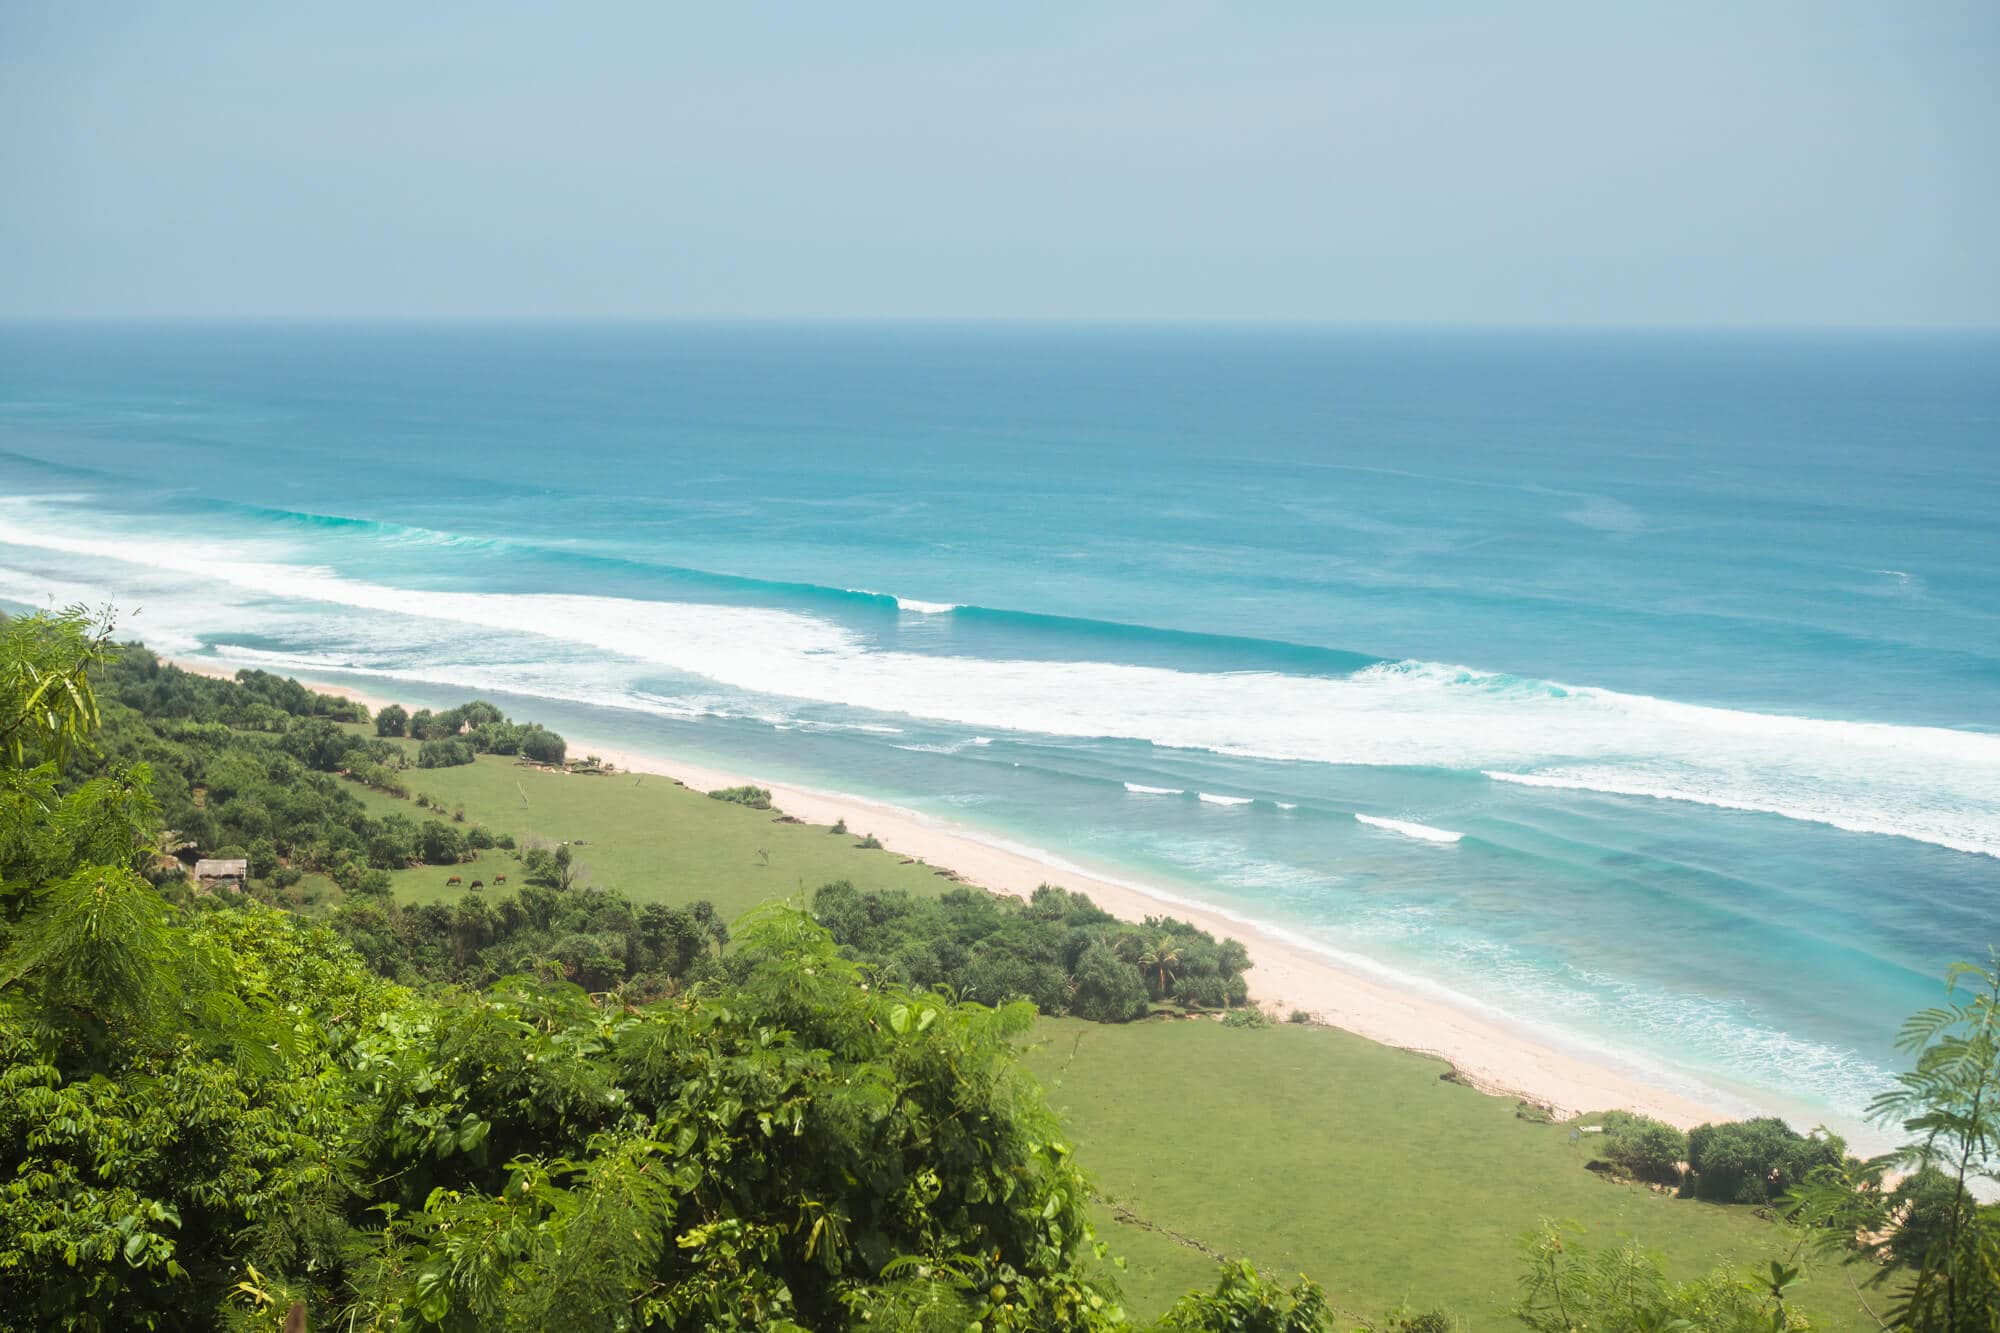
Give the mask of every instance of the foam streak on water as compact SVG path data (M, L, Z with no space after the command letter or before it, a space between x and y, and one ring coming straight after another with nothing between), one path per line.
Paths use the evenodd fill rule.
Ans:
M945 658L880 649L832 620L771 609L578 595L434 592L346 579L329 569L246 558L225 544L201 543L162 549L141 539L73 536L19 503L0 514L0 543L41 551L130 563L215 580L237 591L513 633L530 626L536 636L707 679L738 690L985 728L1077 737L1115 737L1263 759L1480 771L1498 781L1692 802L1922 841L2000 858L2000 734L1751 713L1498 675L1439 663L1395 662L1334 678L1261 672L1205 673L1112 663Z

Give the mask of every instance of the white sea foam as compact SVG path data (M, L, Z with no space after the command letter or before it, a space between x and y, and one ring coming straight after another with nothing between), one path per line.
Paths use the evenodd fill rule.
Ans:
M905 597L895 597L899 611L928 615L945 614L959 609L959 604L932 602Z
M1283 802L1276 802L1277 809L1288 811L1293 811L1298 808L1297 803Z
M1222 806L1235 806L1251 804L1253 798L1223 795L1205 792L1198 792L1198 798L1201 802Z
M1184 789L1144 785L1127 781L1122 784L1127 792L1136 794L1181 796L1185 794Z
M0 503L0 544L14 546L0 595L40 604L55 576L85 600L144 601L147 614L131 628L164 644L259 633L284 623L293 641L324 641L335 624L356 668L372 670L392 652L413 679L466 681L467 667L506 675L512 683L477 686L557 698L630 693L617 682L664 670L709 680L725 695L748 693L789 714L801 701L913 716L980 729L1087 738L1117 737L1263 759L1488 771L1499 781L1691 802L1760 812L2000 857L2000 734L1762 714L1497 675L1433 663L1390 663L1338 678L1265 672L1202 673L1114 663L950 658L879 649L833 621L783 610L580 595L446 592L397 588L271 557L268 547L114 532L20 500ZM568 678L581 671L591 683L581 690Z
M1384 817L1373 816L1357 812L1354 818L1361 823L1425 841L1448 844L1457 843L1465 835L1461 833L1413 822Z

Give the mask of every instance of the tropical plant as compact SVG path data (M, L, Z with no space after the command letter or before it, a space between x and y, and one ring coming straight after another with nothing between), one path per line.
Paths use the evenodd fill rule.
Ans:
M1181 960L1181 951L1178 943L1171 935L1161 934L1154 937L1144 945L1137 959L1140 966L1154 973L1157 981L1157 994L1164 999L1169 993L1169 977Z
M1889 1323L1916 1333L1996 1333L2000 1328L2000 1205L1979 1203L1974 1186L2000 1184L2000 958L1990 955L1987 966L1959 962L1947 973L1945 1003L1911 1016L1898 1039L1915 1065L1873 1103L1871 1113L1878 1122L1898 1126L1914 1137L1881 1158L1820 1167L1786 1199L1787 1214L1830 1249L1870 1266L1869 1284L1892 1289Z
M1724 1267L1694 1281L1672 1281L1659 1257L1630 1241L1595 1251L1577 1242L1578 1228L1545 1220L1522 1241L1526 1264L1513 1314L1534 1333L1583 1333L1586 1329L1613 1333L1801 1333L1811 1325L1791 1300L1804 1275L1799 1267L1774 1259L1765 1270L1749 1276Z
M109 608L95 613L76 605L60 613L0 618L0 754L17 770L43 761L59 763L96 730L100 716L91 672L115 656L110 638L115 620Z

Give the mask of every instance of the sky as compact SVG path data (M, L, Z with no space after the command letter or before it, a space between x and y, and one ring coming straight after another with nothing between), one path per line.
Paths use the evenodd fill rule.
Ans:
M1990 0L1687 0L1683 3L1193 2L1108 0L729 3L142 3L0 0L0 317L1003 319L2000 326L2000 4Z

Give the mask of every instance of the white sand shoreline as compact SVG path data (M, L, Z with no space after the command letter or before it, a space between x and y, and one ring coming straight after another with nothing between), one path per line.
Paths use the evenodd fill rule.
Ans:
M1616 1108L1650 1115L1684 1128L1734 1117L1731 1113L1559 1049L1509 1025L1502 1015L1487 1016L1362 974L1265 924L1196 904L1161 890L1086 870L1037 849L1020 847L908 810L858 796L828 792L573 735L568 737L572 757L591 753L621 769L664 776L703 791L748 784L768 788L781 811L814 824L844 822L858 834L874 833L887 849L951 870L972 886L1025 897L1044 882L1083 892L1122 921L1172 915L1217 935L1241 939L1255 963L1248 977L1253 1000L1281 1018L1295 1010L1374 1041L1442 1058L1466 1081L1486 1091L1540 1103L1561 1117ZM340 682L300 679L309 687L379 708L392 700ZM193 673L229 678L235 668L211 659L162 658Z

